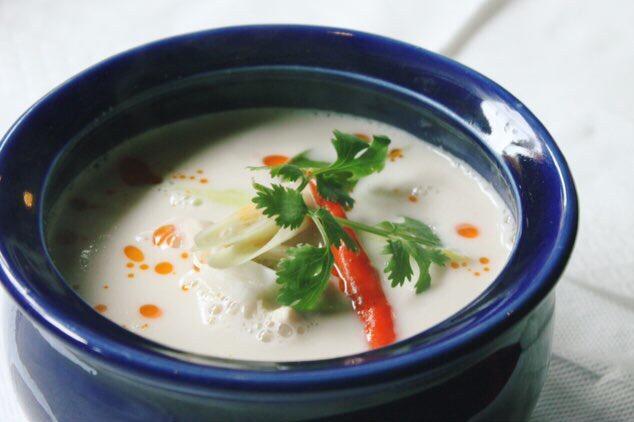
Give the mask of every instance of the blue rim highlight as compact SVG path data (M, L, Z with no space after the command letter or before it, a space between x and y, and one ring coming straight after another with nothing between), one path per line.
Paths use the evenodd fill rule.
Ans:
M347 366L346 361L356 356L324 360L318 369L300 364L280 364L290 369L282 370L273 366L268 370L233 369L197 364L170 357L162 352L172 353L169 348L159 347L148 341L125 343L111 339L82 325L75 317L64 314L42 296L29 290L25 281L16 276L15 266L0 234L0 279L21 309L47 331L91 360L98 360L118 368L123 372L133 373L146 379L164 382L185 389L205 388L258 391L273 387L280 389L330 390L340 385L363 386L364 382L377 379L392 379L412 371L429 369L440 363L446 363L493 338L516 323L540 302L553 287L563 270L573 247L578 221L578 204L573 180L563 156L548 132L532 113L514 97L492 81L465 66L439 55L405 43L366 33L335 28L289 25L266 25L260 26L230 27L177 36L138 47L110 58L82 72L48 94L32 107L13 125L0 144L0 163L11 158L5 148L19 138L21 129L30 124L46 105L54 102L63 91L87 78L121 65L134 57L148 55L153 51L174 43L195 43L200 39L214 37L236 37L273 31L303 34L314 34L328 38L354 38L356 42L379 45L388 50L432 62L441 71L450 70L494 95L521 115L539 137L555 165L563 200L562 216L550 254L544 265L532 275L530 284L476 326L436 342L393 356L385 355L391 350L395 351L416 342L420 335L400 342L386 349L356 355L364 362ZM41 225L42 201L38 201L37 211ZM444 112L453 119L460 118L446 108ZM525 230L521 208L519 230ZM523 233L519 232L518 244L522 242ZM215 395L222 396L221 391L214 391Z

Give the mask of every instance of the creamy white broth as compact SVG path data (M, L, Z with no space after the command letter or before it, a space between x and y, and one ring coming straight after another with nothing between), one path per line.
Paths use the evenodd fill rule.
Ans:
M331 141L333 129L354 133L387 135L391 138L392 158L381 173L364 178L353 192L357 203L348 217L370 224L407 215L431 225L446 246L471 258L443 268L432 266L432 288L416 296L412 282L394 289L383 276L383 288L392 307L398 340L406 339L446 319L472 301L490 285L507 261L516 232L511 214L493 188L465 163L401 130L381 123L347 115L313 111L265 109L220 113L173 124L133 138L84 171L55 204L49 220L49 246L56 265L77 293L106 317L134 332L177 349L226 358L274 361L307 360L347 355L368 350L363 328L350 306L335 312L297 314L286 309L276 309L270 298L275 289L275 272L253 262L227 270L217 270L204 266L194 270L193 238L205 225L225 218L253 197L252 181L268 182L265 172L251 172L246 167L262 165L263 158L273 154L293 155L310 148L316 158L333 159ZM120 177L120 161L129 157L139 158L162 183L129 187ZM383 239L361 233L360 238L372 261L382 273L386 258L381 252ZM158 226L174 225L180 245L159 247L153 244L152 235ZM475 239L461 236L457 228L465 224L473 225L479 233ZM132 245L143 253L142 259L130 253Z

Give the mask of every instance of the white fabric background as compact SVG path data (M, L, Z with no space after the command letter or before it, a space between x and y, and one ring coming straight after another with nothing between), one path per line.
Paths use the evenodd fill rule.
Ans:
M448 54L498 81L526 103L548 127L568 159L578 185L581 207L580 230L577 245L569 266L558 287L554 352L550 373L533 419L559 421L634 420L634 231L632 185L634 158L634 4L628 1L503 0L333 1L190 1L164 0L142 1L0 0L0 133L4 133L21 112L49 90L82 69L116 52L162 37L212 27L253 23L305 23L347 27L387 35ZM5 362L0 364L0 421L20 421L24 419L14 397ZM2 307L7 305L7 295L2 291Z

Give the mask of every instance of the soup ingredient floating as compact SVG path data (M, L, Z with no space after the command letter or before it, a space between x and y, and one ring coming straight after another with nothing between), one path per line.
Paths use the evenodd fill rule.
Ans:
M332 143L338 157L331 163L313 160L304 152L286 161L283 156L276 156L275 160L266 160L267 166L253 169L267 169L272 177L282 180L269 186L254 183L256 194L252 201L257 209L247 208L204 230L195 238L202 261L219 268L226 267L225 261L237 264L245 261L233 259L235 255L227 251L244 250L244 244L250 243L261 247L248 253L248 259L255 259L259 252L269 252L306 227L307 222L311 222L321 235L319 244L300 244L286 248L284 256L277 265L277 283L280 287L277 301L282 305L291 306L302 311L318 309L334 268L364 327L368 341L373 348L391 344L396 338L391 308L382 290L379 276L359 242L355 231L363 231L385 238L384 252L389 258L384 270L393 287L400 286L414 277L412 263L418 267L419 275L415 283L417 295L429 288L431 281L430 268L432 264L443 266L457 256L442 247L440 240L429 226L413 218L405 218L403 222L383 221L373 226L347 219L344 209L351 207L356 203L350 194L359 180L383 169L388 158L389 138L375 135L370 143L356 136L335 131ZM273 229L269 221L274 222L278 229Z
M356 248L351 248L344 244L337 247L333 245L331 248L338 274L344 284L344 290L350 298L356 311L364 326L368 341L374 349L394 342L396 337L392 315L392 311L381 286L380 276L372 264L368 256L362 248L353 230L349 228L345 228L346 233L351 237L356 244ZM347 218L342 206L334 202L324 199L319 193L316 183L312 181L310 185L311 192L317 204L338 218Z

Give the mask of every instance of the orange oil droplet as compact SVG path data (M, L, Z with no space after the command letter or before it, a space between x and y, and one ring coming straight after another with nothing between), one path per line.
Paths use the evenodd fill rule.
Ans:
M157 306L153 304L144 304L146 305L142 305L139 309L139 313L144 317L149 318L157 318L161 316L162 314L162 309Z
M201 178L200 181L201 184L206 184L208 183L208 179L204 178Z
M189 255L187 252L184 252L181 254L181 258L186 259L190 256Z
M467 262L462 262L461 265L462 267L466 267L467 266Z
M150 267L146 264L141 264L139 268L142 270L146 270Z
M181 247L181 239L176 232L176 228L173 224L168 224L159 227L153 232L152 239L154 245L175 248Z
M193 176L193 175L188 178L191 180L195 180L196 178L196 176Z
M182 180L183 180L187 178L187 176L183 174L182 174L177 177Z
M180 288L184 291L189 291L189 287L186 285L184 285Z
M456 227L456 231L460 236L471 239L471 238L475 238L479 236L479 232L478 228L470 224L461 224L457 226Z
M388 158L393 162L397 160L398 159L403 157L403 150L399 148L393 148L395 149L391 149L388 153Z
M474 272L475 277L476 276L480 276L480 272Z
M355 136L361 140L365 142L370 142L370 136L364 133L354 133L354 137Z
M452 267L450 268L456 269L460 267L460 264L456 262L451 262L450 266Z
M286 163L290 160L287 156L281 155L268 155L263 158L263 164L268 167L273 167L281 165Z
M98 313L103 313L107 311L107 306L103 304L98 304L94 306L95 311L100 312Z
M155 271L159 274L165 275L171 273L173 270L173 266L171 263L167 262L159 262L155 267Z
M194 271L196 272L200 272L200 268L198 266L194 265L193 268Z
M488 264L490 262L489 258L485 257L481 257L479 260L480 263L483 264Z
M108 284L104 284L103 287L103 289L108 289L109 287L109 285Z
M134 263L130 262L129 261L126 265L127 268L132 268L134 267Z
M413 203L415 203L419 201L418 196L414 195L415 194L411 194L409 195L408 196L408 200Z
M23 194L23 200L24 204L27 209L31 209L33 206L35 201L34 200L34 196L31 192L27 191L24 191Z
M132 245L129 245L124 248L124 253L131 261L140 262L144 260L144 255L142 251L137 247Z

